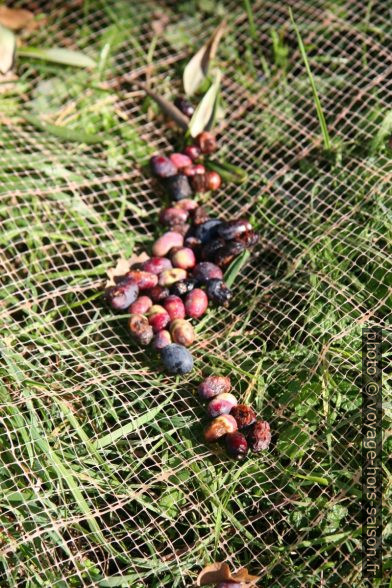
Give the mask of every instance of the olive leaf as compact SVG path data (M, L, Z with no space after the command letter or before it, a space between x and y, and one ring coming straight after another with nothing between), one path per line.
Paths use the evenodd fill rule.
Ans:
M189 123L189 131L192 137L196 137L201 132L207 128L211 128L214 117L216 113L217 104L219 95L220 85L222 75L220 70L216 70L215 79L197 107Z
M185 67L183 75L183 83L185 92L189 97L196 91L207 75L210 63L212 61L216 54L220 40L226 27L227 19L224 19L215 30L206 44L202 46L196 54L192 58Z
M0 26L0 73L5 74L12 68L14 61L16 45L16 39L14 33L10 30L1 25Z
M95 61L86 55L80 52L61 48L40 48L25 46L18 48L17 54L24 57L30 57L56 63L78 67L93 67L96 65Z
M156 102L164 114L170 118L181 128L186 131L188 130L188 120L186 116L171 102L162 96L158 95L143 84L137 81L131 82L141 89Z
M229 163L225 162L220 162L208 160L205 164L207 168L219 173L224 181L231 183L240 184L247 180L247 175L246 171L239 167Z

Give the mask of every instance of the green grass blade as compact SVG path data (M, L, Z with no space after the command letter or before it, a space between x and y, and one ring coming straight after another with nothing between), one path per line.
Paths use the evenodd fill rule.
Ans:
M168 399L159 406L152 409L146 413L123 426L102 437L93 444L94 449L101 449L115 443L119 438L125 437L131 433L154 419L171 400L172 394Z
M319 98L315 81L312 74L307 56L305 47L298 27L295 22L291 8L289 8L290 18L294 28L297 38L299 47L305 66L308 75L312 90L313 95L318 118L324 142L324 146L326 150L331 150L331 142L324 114L322 108L321 103Z
M81 143L90 144L95 144L104 142L106 138L104 135L93 135L70 128L43 122L38 118L29 114L24 114L24 119L31 124L41 130L55 136L61 140Z

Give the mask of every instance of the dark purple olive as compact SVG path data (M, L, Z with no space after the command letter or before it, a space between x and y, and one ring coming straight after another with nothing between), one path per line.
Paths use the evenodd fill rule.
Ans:
M200 174L196 173L190 177L190 184L192 188L192 190L196 193L203 193L207 191L206 179L206 175L204 174Z
M245 246L241 243L236 241L229 241L221 248L217 250L213 256L213 262L220 267L224 268L228 266L237 256L245 250Z
M189 118L192 117L193 114L195 110L194 106L187 100L183 97L177 97L174 102L175 105L183 114Z
M151 169L153 174L158 177L163 178L167 178L171 176L175 176L178 172L176 167L169 158L160 155L156 155L151 158L150 163Z
M198 282L203 284L207 282L208 280L213 279L222 279L223 277L222 270L218 266L213 263L209 262L199 262L195 267L192 273L192 277Z
M224 280L214 278L209 280L206 285L206 292L208 297L210 301L214 302L215 304L224 306L227 305L232 296L232 292L228 287L223 281Z
M161 349L161 359L167 371L171 374L185 374L192 370L193 366L193 358L187 348L178 344L172 343L167 345Z
M172 285L170 289L170 294L181 297L182 296L184 296L193 290L196 286L196 280L191 279L187 279L185 280L179 281Z
M136 283L130 280L124 280L116 285L108 288L106 291L106 300L110 307L114 310L124 310L128 308L138 297L139 289Z
M192 236L200 240L203 245L210 241L218 236L218 229L222 222L221 220L217 219L210 219L194 228L192 232Z
M227 434L225 439L226 447L228 454L232 457L236 459L242 459L246 454L248 450L248 445L247 441L245 437L242 433L238 432L235 432Z
M247 219L240 219L236 220L223 222L218 231L219 236L225 239L230 240L235 239L244 233L252 230L252 227L250 223Z
M183 199L188 198L193 194L191 186L187 177L182 174L177 174L179 175L174 175L165 179L165 187L170 197L175 201L179 201Z
M203 261L212 261L214 255L217 250L223 247L226 243L224 239L220 238L216 238L208 242L202 247L200 256Z
M249 248L255 245L259 240L259 235L252 230L245 233L244 233L235 239L236 241L241 243L247 248Z
M149 296L154 303L158 303L163 301L164 300L168 297L170 293L168 288L160 285L156 285L145 293Z

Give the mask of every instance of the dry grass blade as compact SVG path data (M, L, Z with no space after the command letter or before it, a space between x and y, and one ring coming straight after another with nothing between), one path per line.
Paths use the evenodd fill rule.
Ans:
M156 102L164 114L176 123L179 127L185 131L189 130L188 129L188 120L186 116L171 102L162 96L151 90L145 85L137 81L131 82L141 89Z

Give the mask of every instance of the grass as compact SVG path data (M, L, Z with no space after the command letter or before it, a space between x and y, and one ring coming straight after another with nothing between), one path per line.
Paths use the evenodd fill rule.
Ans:
M0 96L0 196L0 254L3 268L2 307L0 471L0 581L10 586L100 586L191 586L204 564L223 560L261 576L259 586L361 586L360 429L361 326L370 322L387 326L391 300L390 226L390 115L385 87L386 69L380 42L387 33L387 19L379 18L373 31L374 6L363 15L366 34L350 12L331 1L326 8L339 17L328 24L310 3L296 3L294 31L286 7L256 1L219 3L230 15L230 27L219 51L225 117L220 126L221 156L248 172L242 184L228 183L207 206L227 217L248 213L262 237L253 257L233 265L228 273L236 296L229 310L210 310L198 325L194 372L185 378L171 378L162 373L157 355L137 348L127 336L125 316L111 314L102 303L101 292L106 272L118 259L149 247L158 230L156 223L161 198L143 169L151 153L173 147L180 140L141 91L117 78L130 72L148 73L154 90L169 98L177 93L184 63L222 18L210 1L189 1L165 10L171 22L162 35L148 35L154 3L137 5L117 0L109 6L102 2L50 15L52 42L61 45L66 38L100 64L93 73L22 58L14 88ZM229 461L220 447L206 447L201 438L205 417L195 389L202 376L214 372L231 375L235 392L272 423L272 451L239 464ZM316 114L318 95L335 155L331 158ZM28 45L48 47L47 28L32 32ZM385 459L385 505L390 497L389 469ZM385 373L384 396L387 400L391 382ZM390 541L390 526L385 525L384 546ZM84 136L105 140L89 144ZM386 426L391 407L385 404ZM386 344L385 362L391 358Z

